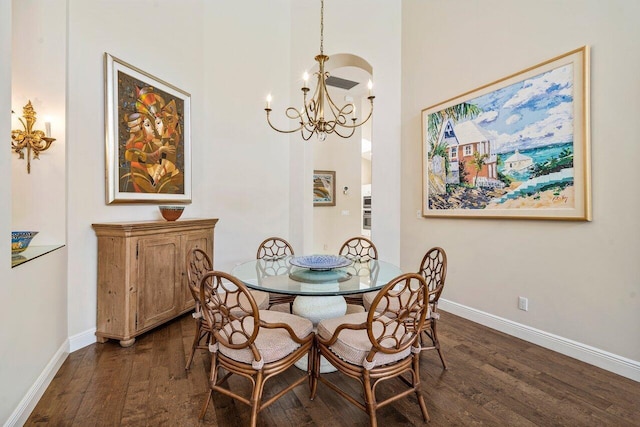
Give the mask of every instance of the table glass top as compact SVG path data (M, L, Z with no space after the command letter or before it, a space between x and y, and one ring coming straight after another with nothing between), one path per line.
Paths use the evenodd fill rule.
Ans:
M240 264L233 268L232 274L249 287L253 289L286 294L316 296L357 294L377 290L402 273L399 267L387 262L376 260L372 260L364 262L354 261L350 266L323 271L317 271L290 265L291 256L287 256L276 260L254 260Z

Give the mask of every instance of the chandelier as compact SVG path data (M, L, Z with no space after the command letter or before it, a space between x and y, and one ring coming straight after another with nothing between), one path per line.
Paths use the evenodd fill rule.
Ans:
M356 107L353 102L346 104L340 108L333 101L327 89L326 81L330 74L325 71L325 63L329 60L329 56L325 55L323 51L324 13L324 0L321 0L320 27L320 54L314 58L318 63L319 70L315 74L317 82L313 96L308 100L309 87L308 83L309 75L305 72L303 76L304 85L301 89L303 93L303 106L299 109L292 107L287 108L285 114L289 119L297 121L299 125L293 130L280 130L271 123L270 117L272 96L267 95L266 114L268 125L275 130L282 133L292 133L300 131L303 139L308 141L314 133L320 141L324 141L328 134L334 133L343 138L348 138L354 134L356 128L367 122L372 115L373 109L372 81L368 82L368 99L370 103L370 110L367 118L358 122L356 114Z

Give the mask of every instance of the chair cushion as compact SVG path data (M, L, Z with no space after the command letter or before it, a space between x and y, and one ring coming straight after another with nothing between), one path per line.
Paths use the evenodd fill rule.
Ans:
M366 311L370 311L371 306L378 293L379 292L371 292L363 294L363 304L366 310ZM391 298L389 304L389 309L396 312L399 308L399 301L395 298ZM380 303L375 311L382 312L386 307L383 300L382 305ZM427 308L427 314L425 319L429 319L431 316L431 304ZM391 317L392 313L384 313Z
M269 306L269 296L268 292L266 292L253 290L251 291L250 291L257 305L259 310L266 310Z
M359 366L364 366L365 359L372 347L366 329L360 330L342 330L338 336L337 340L334 344L330 346L330 350L344 361ZM317 327L317 334L322 338L326 340L332 337L336 329L343 324L358 324L367 322L367 312L349 314L336 318L322 320ZM398 353L390 354L379 352L374 356L374 366L379 366L391 363L406 358L411 352L411 348L410 347ZM380 331L381 326L376 321L373 325L374 333ZM404 333L403 327L400 327L399 333ZM380 319L385 320L390 320L381 315Z
M359 313L361 313L365 311L365 308L361 305L351 304L347 304L346 314Z
M363 304L367 312L368 310L369 312L372 303L376 296L377 296L378 292L367 292L369 293L364 293L362 298L363 300Z
M272 329L261 327L254 343L262 357L264 363L269 363L277 361L287 356L301 346L293 340L287 330L282 328ZM310 320L291 314L274 311L264 310L259 310L260 319L268 323L284 323L288 324L299 338L303 338L313 331L313 325ZM249 348L237 349L231 349L219 343L219 352L230 358L239 362L250 364L255 361L253 354ZM253 330L253 317L245 317L245 323L247 326L247 333L251 334Z
M267 309L274 311L285 313L290 313L291 309L291 305L288 303L283 303L279 304L276 304L272 305Z

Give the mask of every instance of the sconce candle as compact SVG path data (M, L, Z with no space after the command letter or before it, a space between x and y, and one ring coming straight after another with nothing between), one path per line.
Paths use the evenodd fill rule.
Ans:
M11 134L12 142L12 149L18 154L20 159L24 159L23 149L27 148L27 170L30 174L30 158L39 159L40 152L47 150L56 139L50 137L50 122L45 123L46 134L40 130L34 130L33 127L36 121L36 113L30 101L23 107L23 117L18 119L24 128L24 130L12 130Z

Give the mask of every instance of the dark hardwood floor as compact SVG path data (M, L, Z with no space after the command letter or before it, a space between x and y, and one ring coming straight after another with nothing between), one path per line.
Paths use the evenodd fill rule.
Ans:
M616 375L443 312L440 323L441 340L449 369L444 371L435 352L422 352L421 376L423 391L433 426L477 425L506 426L640 426L640 383ZM192 316L187 315L138 338L133 348L122 348L114 341L88 346L69 355L25 425L80 426L245 426L249 424L248 407L217 393L203 423L199 423L197 417L207 391L208 354L204 350L197 353L190 371L184 371L185 359L194 334ZM363 426L368 424L368 416L320 384L315 401L309 401L309 390L305 382L259 414L259 426ZM414 395L378 410L379 426L423 425L420 410ZM283 384L302 373L295 368L267 383L266 396ZM327 375L337 384L359 395L358 383L334 373ZM231 377L229 387L250 390L246 380ZM393 393L397 384L392 381L380 388L382 395Z

